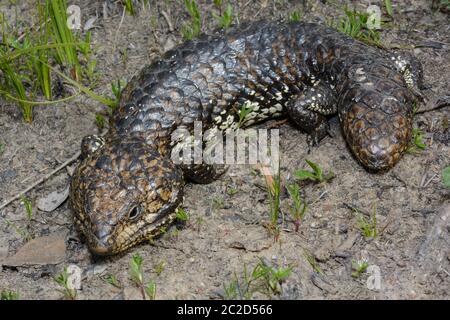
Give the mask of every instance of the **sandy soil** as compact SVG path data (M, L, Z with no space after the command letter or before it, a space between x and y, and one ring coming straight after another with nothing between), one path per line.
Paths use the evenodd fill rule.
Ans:
M306 156L337 175L331 182L319 185L303 184L302 189L310 206L298 233L287 216L277 244L262 224L268 220L268 200L263 178L250 166L234 167L219 180L209 185L187 185L184 206L191 216L190 222L174 236L175 225L152 244L143 244L119 256L99 260L91 256L73 228L70 211L66 202L51 213L38 211L35 204L39 199L56 190L62 190L68 183L70 170L63 170L27 194L34 207L33 220L28 224L21 201L15 201L0 212L0 289L17 291L23 299L58 299L63 297L54 278L68 264L75 264L83 270L82 289L77 292L78 299L140 299L139 292L129 278L129 261L136 252L143 256L145 277L157 283L157 299L221 299L224 295L223 285L231 282L234 274L242 275L245 264L250 269L262 258L279 267L292 266L293 272L282 285L282 293L271 297L278 299L393 299L449 298L450 191L443 186L440 179L441 169L450 164L450 133L448 127L449 107L416 115L414 125L425 132L426 150L417 154L406 154L397 166L386 174L369 174L355 161L346 147L337 122L332 120L333 138L327 137L307 155L306 136L287 123L280 125L281 172L283 184L294 182L293 171L305 167ZM74 155L83 136L97 132L95 114L107 108L85 97L79 97L70 102L36 108L34 122L30 125L23 123L16 107L10 102L0 100L0 141L5 147L0 156L0 203L19 192ZM107 18L103 16L103 1L68 1L80 5L83 22L97 14L93 36L98 62L99 79L95 89L97 93L110 95L110 82L119 78L129 79L142 67L174 44L182 42L180 29L187 16L182 1L150 1L150 8L140 9L136 16L122 15L121 7L109 6ZM449 94L450 82L450 31L448 15L430 10L428 1L408 0L394 6L394 20L381 31L384 44L417 45L412 51L423 64L426 83L432 87L424 93L431 99ZM287 1L256 0L230 2L239 14L236 22L259 19L277 19L285 17L295 8L301 11L303 20L323 22L341 14L344 1ZM23 265L10 266L7 262L26 242L16 229L27 230L35 238L53 236L65 243L52 262L31 266ZM374 239L367 239L361 235L355 216L347 205L351 205L365 212L372 212L375 203L379 235ZM33 1L18 1L17 10L5 0L0 2L10 21L25 21L34 15ZM204 31L214 30L216 23L211 13L217 10L207 1L199 1ZM366 259L374 272L352 277L352 260ZM115 288L102 279L109 274L116 275L123 288ZM287 213L291 203L284 189L282 195L282 212ZM316 272L305 257L305 252L310 252L321 272ZM379 275L381 286L375 288L367 283ZM167 13L175 30L171 32L162 11ZM370 1L357 1L364 10ZM259 126L264 128L275 124L270 121ZM254 298L267 298L255 292Z

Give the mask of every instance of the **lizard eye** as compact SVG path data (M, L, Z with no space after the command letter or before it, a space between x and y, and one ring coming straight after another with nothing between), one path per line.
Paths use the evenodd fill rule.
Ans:
M129 220L134 220L138 218L141 214L143 210L142 209L140 206L134 206L129 212L128 216Z

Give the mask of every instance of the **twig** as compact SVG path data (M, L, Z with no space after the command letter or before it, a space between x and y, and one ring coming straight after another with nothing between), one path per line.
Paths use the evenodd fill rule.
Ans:
M113 51L113 56L115 56L116 49L117 45L118 37L120 30L124 20L126 10L127 9L123 8L122 16L117 29L116 33L114 37L113 48L112 53Z
M438 174L436 172L423 186L422 188L426 188L431 182Z
M168 13L163 10L161 12L162 15L165 19L168 25L169 31L169 32L173 32L174 30L174 28L170 18L168 14Z
M81 153L82 152L77 152L74 156L66 161L51 172L40 179L22 191L18 194L5 201L1 206L0 204L0 211L12 202L19 199L20 197L28 192L40 184L47 180L58 172L62 169L66 167L73 162L77 160Z
M416 113L417 114L424 113L439 109L448 106L446 107L450 106L450 96L442 96L426 104L425 108L419 108L418 112L417 110Z
M328 193L328 191L327 190L323 191L313 202L310 203L313 204L319 201L322 197Z

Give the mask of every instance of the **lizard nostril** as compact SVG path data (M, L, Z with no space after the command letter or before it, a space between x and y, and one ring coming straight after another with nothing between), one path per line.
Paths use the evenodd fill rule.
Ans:
M92 231L92 233L96 239L96 240L101 241L103 241L108 240L108 239L111 234L112 229L104 226L93 226Z
M113 250L113 242L111 236L111 228L106 227L102 226L101 227L95 226L97 227L93 227L91 234L92 236L88 242L89 248L94 254L101 255L105 255L112 254Z

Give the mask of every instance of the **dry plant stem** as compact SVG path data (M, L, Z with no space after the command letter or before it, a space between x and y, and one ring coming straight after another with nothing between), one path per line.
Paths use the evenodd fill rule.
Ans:
M416 110L416 114L419 114L428 112L436 110L441 108L450 106L450 96L442 96L426 104L427 105L423 108L420 108L417 112Z
M14 201L20 199L20 197L36 187L37 186L47 180L54 175L64 168L71 164L73 162L77 160L81 153L77 152L74 156L66 161L48 174L44 176L40 179L19 193L7 200L1 205L0 206L0 210L4 209L5 207Z

